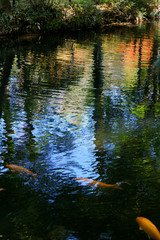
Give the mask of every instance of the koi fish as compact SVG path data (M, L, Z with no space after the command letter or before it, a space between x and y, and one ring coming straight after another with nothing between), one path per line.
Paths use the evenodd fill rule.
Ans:
M142 230L147 233L148 237L156 240L160 240L160 233L156 226L148 219L144 217L137 217L136 220L139 225L139 229Z
M74 180L87 183L88 184L91 186L93 185L97 187L111 188L122 189L119 185L121 184L124 182L122 182L119 184L120 183L112 184L107 184L102 182L87 178L75 178Z
M5 189L1 188L0 187L0 191L3 191Z
M38 175L27 169L23 167L12 164L6 165L7 169L8 168L13 172L17 171L20 172L26 173L31 175L36 178Z

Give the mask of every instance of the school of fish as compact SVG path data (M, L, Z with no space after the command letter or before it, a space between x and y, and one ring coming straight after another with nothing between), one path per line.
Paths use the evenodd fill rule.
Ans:
M144 217L138 216L136 219L137 224L138 222L139 228L139 229L144 231L148 236L148 237L153 239L156 240L160 240L160 233L156 226L148 219ZM88 184L90 186L106 188L111 188L118 189L122 190L123 188L119 185L126 184L130 185L129 184L128 182L118 182L114 184L110 184L104 183L103 182L87 178L79 177L81 178L76 178L73 180L80 182ZM24 173L28 174L32 176L33 176L36 180L38 175L27 169L21 166L20 166L13 164L8 164L5 166L13 172L17 172ZM2 191L6 189L0 188L0 191Z

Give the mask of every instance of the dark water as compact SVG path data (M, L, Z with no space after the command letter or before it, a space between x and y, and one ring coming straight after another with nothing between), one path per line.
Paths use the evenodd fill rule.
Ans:
M69 33L62 36L54 34L49 36L42 36L13 39L0 39L0 167L0 187L6 189L0 192L0 238L7 240L99 240L103 239L122 240L147 239L147 235L139 230L136 220L136 216L143 216L149 219L160 229L160 62L158 58L160 46L160 23L108 28L99 32L87 32ZM89 178L111 184L118 182L125 181L130 184L123 184L123 190L115 189L98 189L78 183L73 179L79 177ZM5 165L14 164L25 167L38 174L37 181L30 175L11 172Z

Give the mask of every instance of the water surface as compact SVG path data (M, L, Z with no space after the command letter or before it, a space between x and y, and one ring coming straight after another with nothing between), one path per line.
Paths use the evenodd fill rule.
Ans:
M0 204L1 208L0 221L0 238L8 240L19 240L23 239L34 240L71 240L130 239L147 239L147 235L139 230L135 218L139 216L148 217L160 230L160 200L159 196L160 186L160 101L159 97L160 83L160 66L159 53L160 41L159 22L135 26L128 26L108 28L98 32L81 32L60 36L59 35L23 37L16 39L1 39L0 58L0 161L0 186L6 190L0 192ZM80 177L89 178L111 184L118 182L125 181L130 184L123 184L123 190L115 189L99 189L78 183L74 179ZM13 173L6 168L6 164L14 164L25 167L38 174L37 180L25 174Z

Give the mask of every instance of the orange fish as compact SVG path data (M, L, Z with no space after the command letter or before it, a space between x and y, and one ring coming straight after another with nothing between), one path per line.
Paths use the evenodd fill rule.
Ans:
M148 237L156 240L160 240L160 233L156 226L149 220L147 218L143 217L137 217L136 220L139 225L139 229L142 230L147 233Z
M84 182L89 184L90 185L94 185L98 187L111 188L122 189L121 186L120 188L118 183L116 184L107 184L102 182L87 178L76 178L73 180ZM119 183L121 184L124 182Z
M5 189L1 188L0 187L0 191L3 191Z
M12 164L6 165L7 169L8 168L13 172L17 171L20 172L26 173L31 175L36 178L38 175L27 169L23 167Z

